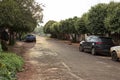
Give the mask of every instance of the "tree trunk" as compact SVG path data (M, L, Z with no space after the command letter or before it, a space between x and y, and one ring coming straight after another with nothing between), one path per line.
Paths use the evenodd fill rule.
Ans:
M10 37L9 41L9 45L14 45L15 44L14 33L13 31L10 31L10 35L9 39Z

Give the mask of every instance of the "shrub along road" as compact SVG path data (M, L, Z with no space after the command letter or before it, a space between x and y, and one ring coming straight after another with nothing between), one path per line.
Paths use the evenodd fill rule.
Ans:
M23 53L25 53L21 55L25 58L25 64L24 71L19 73L18 74L18 80L119 80L120 76L120 64L119 62L115 62L110 59L110 57L102 56L93 56L93 55L81 52L78 51L78 46L76 45L67 45L70 43L66 43L68 42L52 39L46 38L37 36L37 40L36 44L34 43L28 43L20 42L18 43L19 47L18 48L22 47L20 48L22 49L16 52ZM15 48L16 50L18 49L16 48Z

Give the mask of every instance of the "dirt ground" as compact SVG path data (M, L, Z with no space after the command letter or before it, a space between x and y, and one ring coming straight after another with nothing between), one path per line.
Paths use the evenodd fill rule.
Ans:
M30 80L32 75L35 74L36 70L35 72L36 68L35 70L34 64L33 66L29 61L29 57L27 57L26 51L32 48L33 46L34 48L34 43L30 44L23 42L17 42L14 46L10 48L10 52L11 51L24 58L24 61L25 63L23 67L23 71L22 72L18 72L17 75L18 80Z
M48 49L45 48L41 46L42 44L42 42L32 43L21 42L17 42L15 46L12 49L11 47L11 51L17 53L18 55L23 57L25 62L25 64L23 68L23 71L22 72L18 72L17 75L18 80L79 80L81 79L77 79L75 76L68 72L70 71L65 67L64 63L63 63L57 58L56 53L53 52ZM64 42L69 44L69 42L66 41Z

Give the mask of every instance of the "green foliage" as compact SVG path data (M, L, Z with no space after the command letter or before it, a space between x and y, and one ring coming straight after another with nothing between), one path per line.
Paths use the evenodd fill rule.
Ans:
M51 32L50 28L52 25L53 24L57 21L55 21L51 20L47 22L44 27L44 32L48 34L52 33Z
M35 0L1 0L0 3L0 27L1 29L5 27L6 28L8 28L10 32L10 36L15 36L14 35L13 33L15 32L19 34L26 33L34 31L34 30L38 24L39 23L43 22L42 21L43 15L42 13L43 9L42 9L40 4L36 3ZM11 42L15 41L14 40L14 39L15 38L11 37L10 38L9 40L10 44L12 44Z
M55 34L59 34L60 32L60 23L56 22L55 23L54 22L50 28L51 32Z
M42 21L43 14L42 13L43 9L42 9L40 4L36 3L35 0L3 0L1 1L0 2L0 16L1 14L0 19L0 27L6 27L13 31L14 32L18 32L16 33L23 32L32 32L40 21L41 23Z
M88 14L86 13L84 14L83 15L80 19L79 17L75 23L75 28L78 34L84 34L88 32L87 27L86 29L87 25L88 21L87 23Z
M32 18L34 18L37 23L42 22L43 14L42 12L43 10L41 6L43 5L36 2L34 1L36 0L13 0L16 1L19 5L21 10L25 11L26 13L26 11L30 13L28 14L31 14ZM26 14L26 16L27 16L27 15Z
M107 31L104 24L104 20L107 15L106 8L107 10L107 4L99 3L101 4L98 4L90 9L88 15L88 24L87 29L93 34L103 34L107 32Z
M60 21L61 26L58 28L60 28L60 32L63 33L69 33L69 27L68 26L69 24L67 20L64 20Z
M67 20L69 24L68 26L69 28L69 33L73 34L77 32L75 28L75 22L76 22L78 18L76 17L72 17L74 18L70 18Z
M0 52L0 79L3 80L16 80L16 73L17 71L21 71L22 69L22 67L24 63L23 64L23 59L15 54L13 53L6 53L2 52L1 54Z
M120 33L120 3L112 2L108 4L107 13L107 18L106 16L105 20L104 24L105 22L105 27L107 28L109 32L115 32L113 33L117 32L115 33Z
M64 35L66 37L72 37L72 39L76 39L76 35L84 34L88 33L91 34L100 35L104 35L109 33L110 35L111 31L113 33L120 33L120 2L110 2L109 4L101 3L96 5L92 7L91 8L88 12L89 13L85 13L79 18L77 17L65 19L66 20L62 20L59 22L53 21L49 21L49 22L45 24L44 29L45 33L53 34L58 36L62 38L63 37L64 39Z
M77 21L77 17L73 17L75 18L71 18L64 20L60 21L60 25L61 23L60 28L60 32L63 33L69 34L76 33L75 26L75 24L74 26L76 19Z
M18 13L19 15L19 11L20 11L18 6L16 2L12 0L4 0L0 2L0 16L1 14L0 19L0 26L4 27L2 26L7 27L5 26L9 27L13 26L15 24L15 20L17 16Z

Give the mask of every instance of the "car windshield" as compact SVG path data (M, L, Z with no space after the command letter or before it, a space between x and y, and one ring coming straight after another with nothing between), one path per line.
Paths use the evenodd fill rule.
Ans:
M34 36L32 35L26 35L29 36Z

